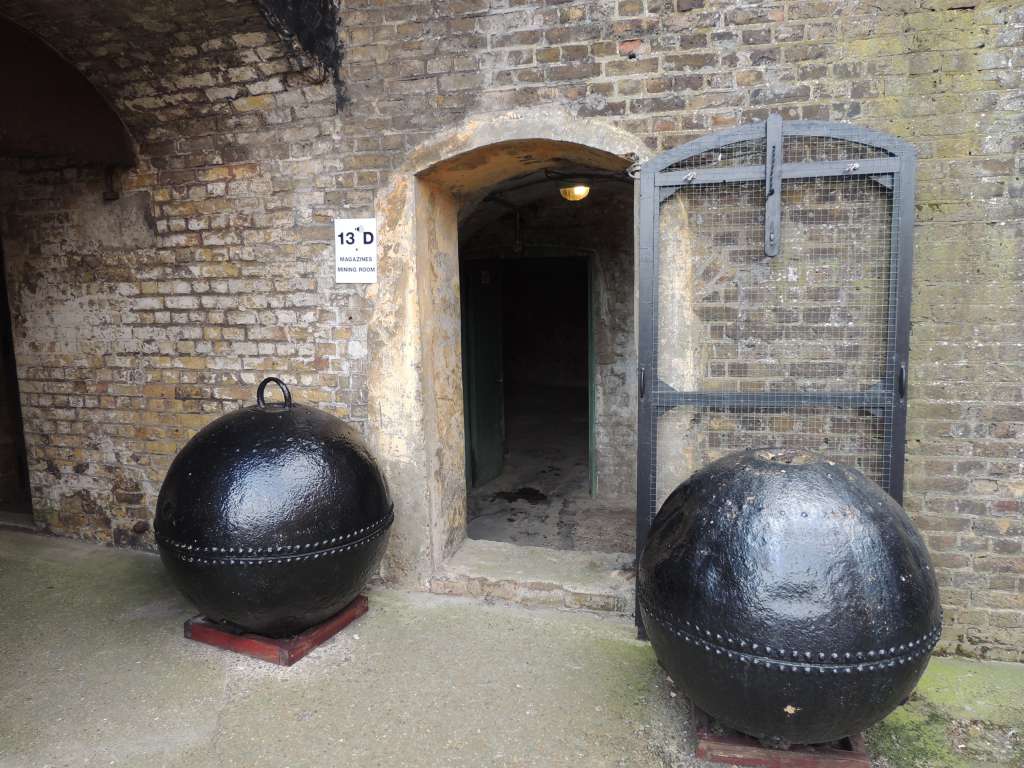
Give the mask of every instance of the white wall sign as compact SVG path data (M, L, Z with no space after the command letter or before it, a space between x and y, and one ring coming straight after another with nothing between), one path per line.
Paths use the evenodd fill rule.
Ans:
M334 219L335 243L336 283L374 283L377 279L377 235L375 218L359 218L355 219Z

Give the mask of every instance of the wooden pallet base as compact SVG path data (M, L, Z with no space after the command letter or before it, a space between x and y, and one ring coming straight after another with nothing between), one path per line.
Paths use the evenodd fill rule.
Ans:
M367 612L369 600L363 595L359 595L341 611L325 621L295 636L283 638L271 638L210 621L199 615L187 620L184 625L184 636L192 640L246 655L283 666L290 666Z
M704 712L693 706L697 742L696 757L710 762L755 768L870 768L870 760L866 752L862 735L858 734L828 745L802 745L784 749L768 748L752 737L730 730L713 729L711 718Z

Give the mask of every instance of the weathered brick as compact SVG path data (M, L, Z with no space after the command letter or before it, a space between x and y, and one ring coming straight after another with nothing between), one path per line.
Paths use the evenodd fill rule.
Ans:
M95 82L125 120L139 147L139 165L121 177L123 193L148 198L143 245L87 244L82 236L86 195L102 200L101 172L44 161L0 168L2 228L12 265L9 278L15 326L36 510L53 531L133 544L152 535L125 533L153 507L151 495L177 446L214 415L248 400L266 364L304 382L310 398L365 424L368 298L330 284L324 253L334 215L368 215L414 148L482 113L558 105L595 127L616 126L655 150L669 148L712 131L780 113L787 119L842 120L896 134L919 148L906 504L934 551L950 624L945 637L966 652L1006 658L1024 653L1019 597L1024 591L1024 486L1019 479L1024 448L1024 331L1019 324L1023 249L1019 71L1024 25L1020 14L954 14L831 1L705 4L704 0L598 0L593 3L358 3L342 1L340 35L346 46L339 84L319 81L255 12L161 32L162 24L115 27L74 22L73 2L34 18L15 0L0 0L0 10L38 32ZM766 343L773 323L799 334L804 326L838 327L846 297L827 286L815 286L800 314L781 311L757 332ZM696 309L722 341L731 315L723 292ZM56 328L39 321L38 308L72 300L83 299L76 321ZM788 361L793 376L834 379L855 356L832 363ZM145 59L97 54L117 38L131 39ZM113 484L110 455L115 455L139 485ZM840 225L841 219L814 212L799 225ZM714 369L735 376L755 369L733 360ZM797 343L821 343L808 331ZM460 583L438 589L482 590Z

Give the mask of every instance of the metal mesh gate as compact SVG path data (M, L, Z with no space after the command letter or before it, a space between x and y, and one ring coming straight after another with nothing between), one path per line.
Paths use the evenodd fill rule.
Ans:
M900 501L902 482L914 166L914 149L893 137L843 124L781 121L775 114L766 121L715 134L665 153L641 167L639 183L639 361L638 552L658 507L676 485L701 466L733 450L761 446L810 449L856 466Z

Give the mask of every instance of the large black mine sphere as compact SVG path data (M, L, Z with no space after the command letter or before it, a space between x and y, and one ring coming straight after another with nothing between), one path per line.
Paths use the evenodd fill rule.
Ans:
M327 619L347 605L363 587L381 560L392 519L392 507L383 477L356 432L338 418L315 408L292 403L286 387L277 379L267 379L259 386L258 404L223 416L206 426L186 444L171 465L160 492L154 528L161 557L176 584L209 619L229 622L252 632L272 636L291 635ZM269 380L278 384L286 394L284 403L265 404L263 394Z
M808 453L761 449L730 454L695 473L668 497L654 521L639 564L638 591L642 620L660 662L695 704L727 726L762 739L794 743L822 743L856 733L883 718L913 691L940 633L941 613L936 583L924 543L900 505L857 471Z

